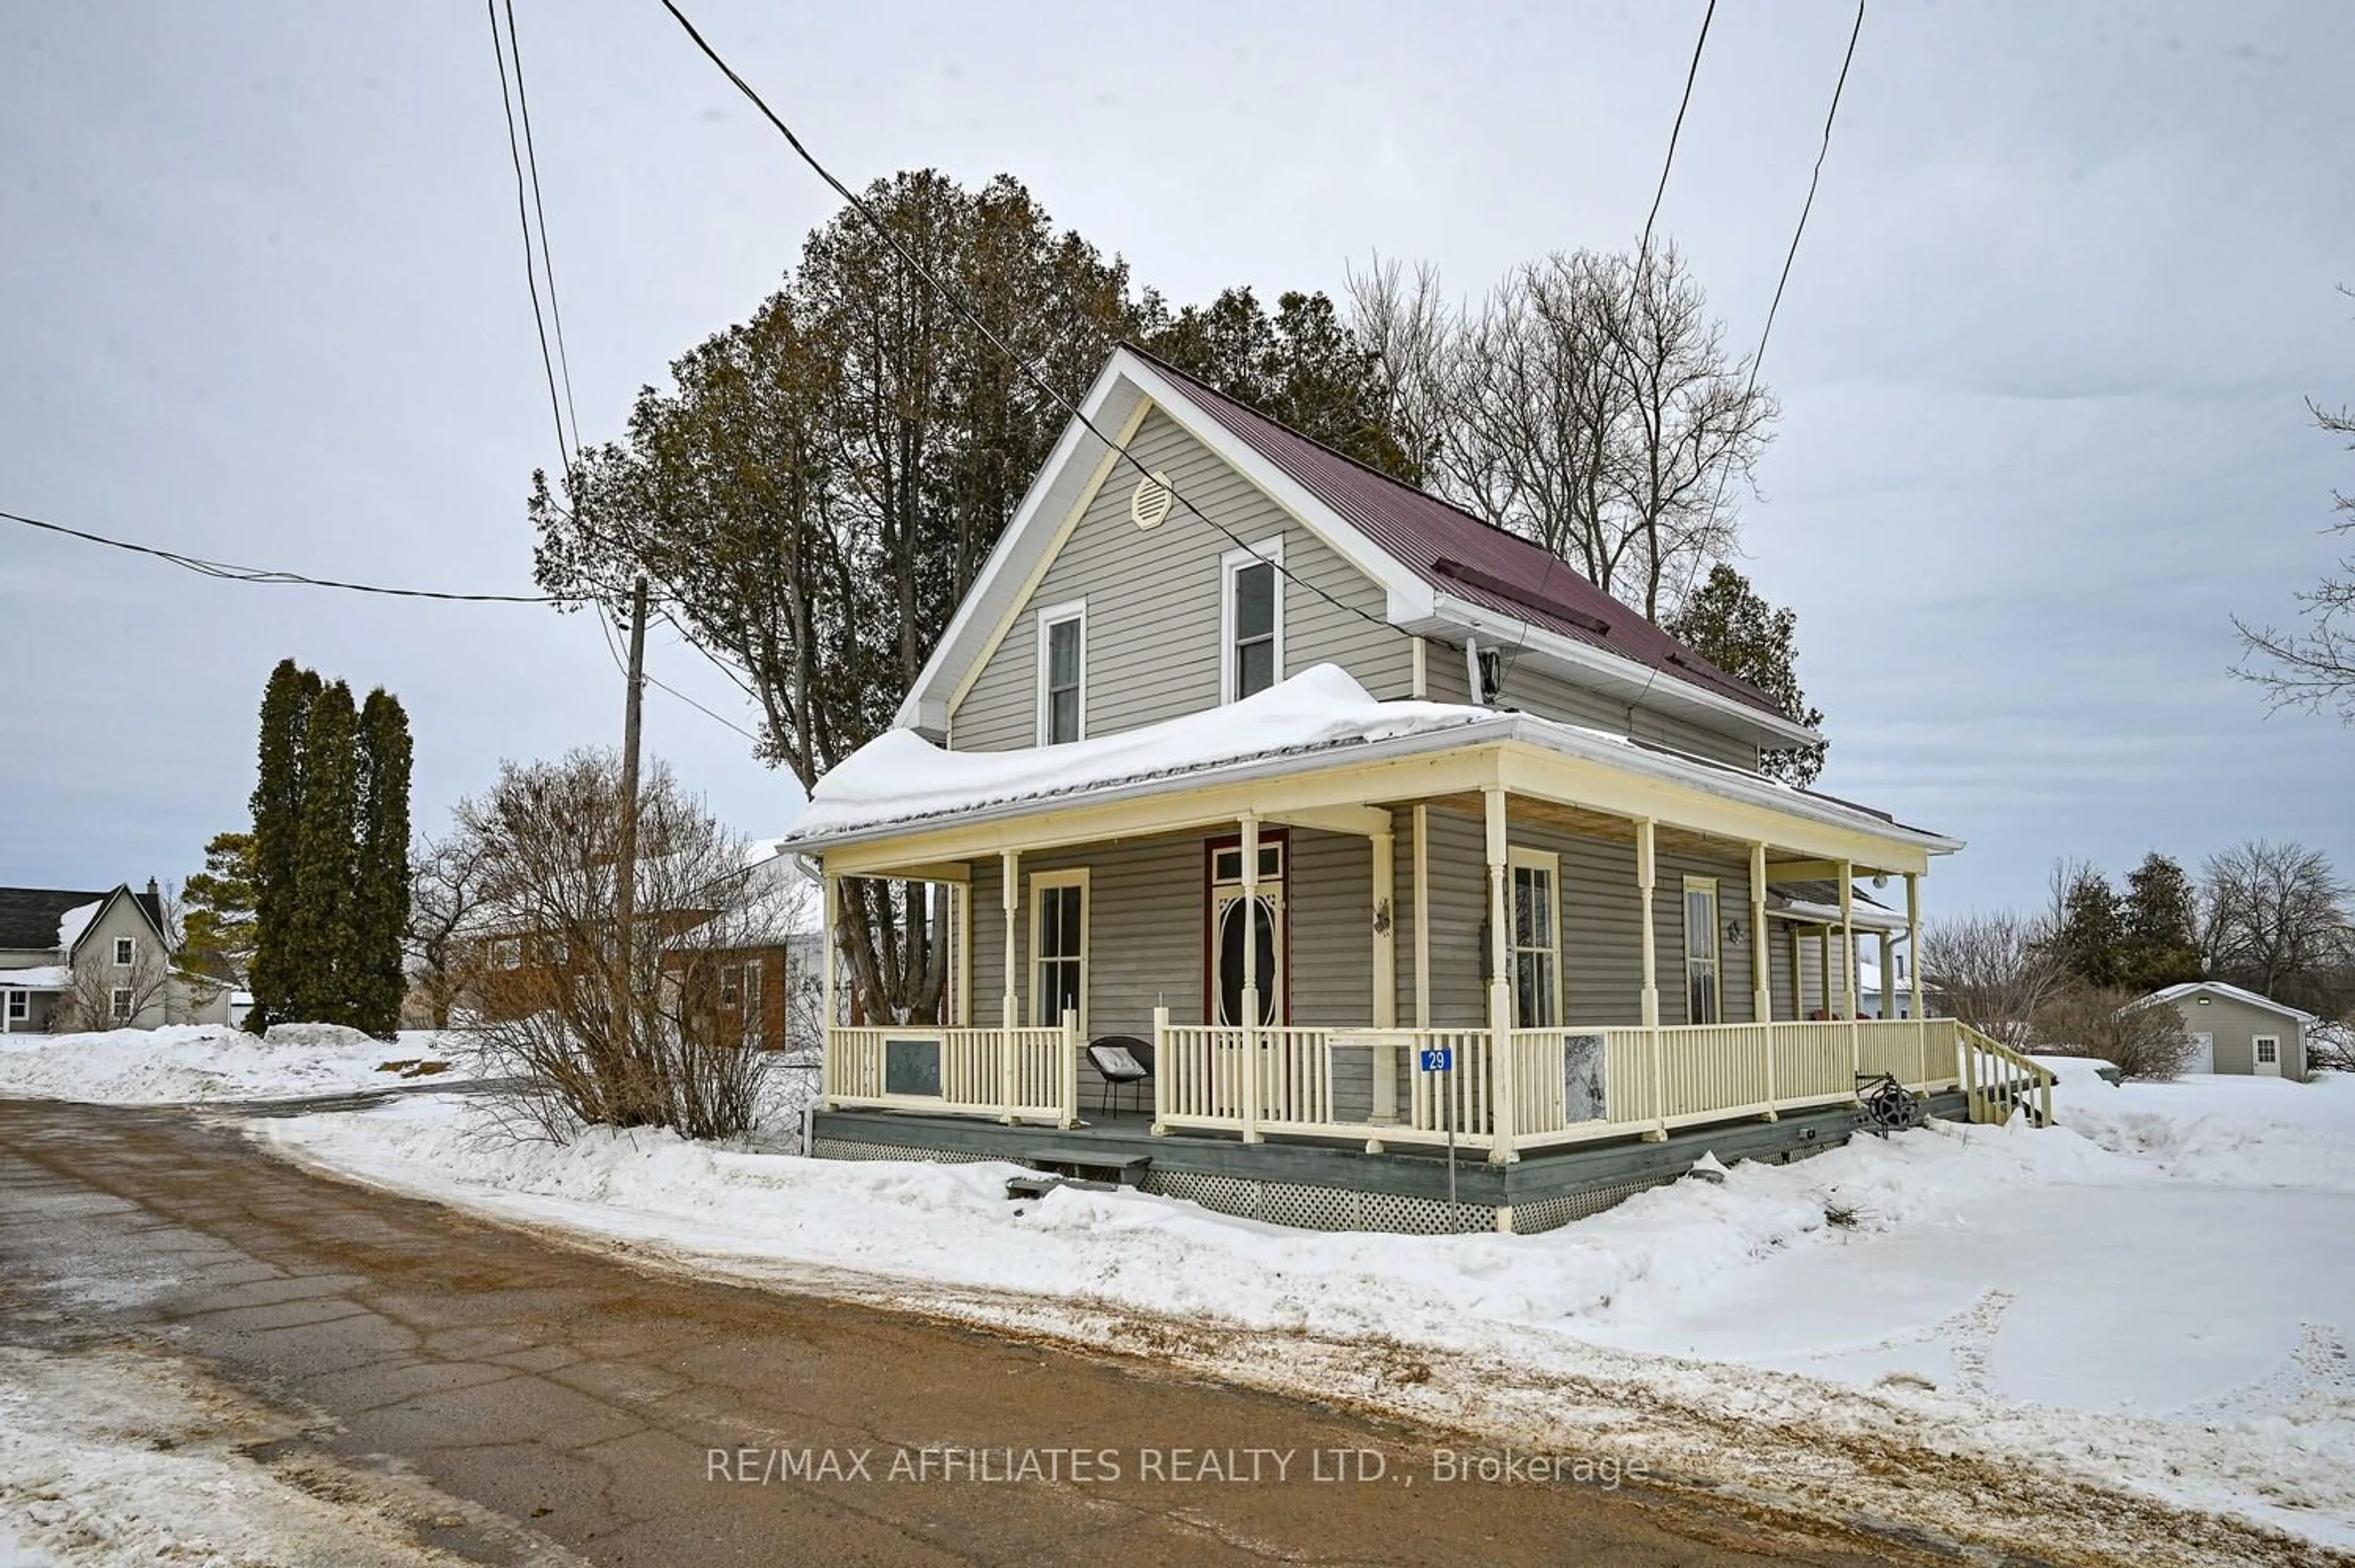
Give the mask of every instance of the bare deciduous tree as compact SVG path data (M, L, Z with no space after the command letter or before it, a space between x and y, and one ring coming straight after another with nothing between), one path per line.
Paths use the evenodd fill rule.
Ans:
M2210 857L2203 865L2201 946L2208 974L2295 1005L2331 1011L2330 980L2355 960L2355 925L2348 909L2352 891L2322 851L2297 843L2249 840Z
M477 845L487 929L499 934L478 952L514 943L519 962L485 966L474 976L486 1005L478 1040L487 1072L513 1082L499 1105L512 1129L561 1141L583 1125L666 1126L693 1138L735 1137L754 1125L762 1082L756 1023L720 1004L723 968L734 952L768 943L760 890L749 878L745 848L657 763L646 768L640 796L635 915L626 944L613 924L621 815L618 760L610 752L578 751L558 763L506 766L490 795L458 807L460 832Z
M1970 914L1935 923L1924 929L1920 965L1924 986L1934 993L1944 1012L2000 1041L2025 1042L2030 1023L2066 986L2066 975L2050 953L2049 930L2044 922L2009 911Z
M411 977L434 1029L447 1029L464 993L473 940L484 912L485 841L477 836L459 831L438 840L425 839L412 858L409 947Z
M2233 673L2263 688L2273 709L2296 708L2318 712L2335 711L2343 722L2355 725L2355 553L2341 556L2333 571L2327 571L2314 589L2295 595L2308 624L2303 632L2232 618L2245 657ZM2355 411L2343 406L2334 411L2308 399L2308 408L2318 427L2326 433L2347 439L2350 449L2355 451ZM2355 492L2334 492L2334 507L2342 516L2328 531L2355 540ZM2355 290L2341 286L2340 292L2355 298Z
M1657 622L1670 614L1704 564L1733 550L1739 488L1749 484L1778 410L1772 394L1750 382L1748 361L1729 357L1721 324L1709 315L1701 290L1671 246L1644 258L1582 251L1518 266L1476 305L1447 306L1434 272L1380 262L1349 279L1355 326L1381 368L1392 399L1391 421L1435 493L1558 555L1606 592Z
M112 953L97 944L76 958L69 971L68 987L51 1014L50 1029L62 1032L96 1031L135 1027L142 1014L160 1002L169 1022L175 979L169 959L149 941L136 943L131 965L114 965Z

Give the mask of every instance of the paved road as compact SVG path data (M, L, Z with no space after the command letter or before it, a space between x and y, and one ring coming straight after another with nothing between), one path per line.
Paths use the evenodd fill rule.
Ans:
M260 1397L319 1408L342 1424L323 1445L337 1456L397 1456L446 1492L497 1511L591 1562L622 1564L1231 1563L1828 1564L1910 1560L1893 1542L1791 1531L1666 1492L1560 1482L1436 1482L1432 1440L1326 1410L864 1307L663 1276L284 1166L195 1114L0 1102L0 1342L58 1345L130 1335L197 1356ZM492 1534L459 1530L437 1542L492 1562L506 1551ZM1068 1449L1093 1456L1062 1478L975 1478L1072 1465Z

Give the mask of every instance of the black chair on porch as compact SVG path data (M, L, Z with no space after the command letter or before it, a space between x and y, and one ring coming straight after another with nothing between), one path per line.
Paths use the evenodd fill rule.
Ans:
M1085 1048L1087 1056L1103 1082L1103 1095L1100 1114L1113 1115L1116 1092L1124 1085L1141 1085L1151 1082L1155 1071L1155 1053L1153 1044L1138 1037L1116 1034L1095 1037Z

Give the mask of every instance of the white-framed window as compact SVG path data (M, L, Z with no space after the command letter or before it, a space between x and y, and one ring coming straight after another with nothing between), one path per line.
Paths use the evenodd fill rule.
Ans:
M746 961L741 966L741 998L747 1042L756 1047L765 1045L764 1025L765 1018L762 987L762 964L758 959Z
M5 1018L11 1024L27 1020L29 1017L29 993L22 990L12 990L6 993L5 1003Z
M112 990L112 1016L116 1022L129 1022L133 1015L133 992L131 987L118 987Z
M123 936L115 938L113 947L113 963L116 967L124 968L133 966L136 959L136 943L134 937Z
M492 964L495 967L511 970L522 967L523 945L520 938L507 937L496 940L491 946Z
M1229 551L1221 556L1221 703L1232 702L1269 688L1284 678L1283 540L1281 537Z
M1083 599L1040 611L1038 619L1038 651L1037 736L1040 745L1067 743L1084 738L1086 708L1086 607Z
M1039 872L1031 874L1030 969L1033 1020L1039 1028L1060 1025L1066 1010L1078 1013L1082 1034L1086 1029L1089 870L1083 868L1068 870Z
M1687 986L1687 1023L1697 1025L1722 1022L1718 880L1712 878L1687 877L1683 880L1684 912L1684 944Z
M1508 848L1508 901L1512 963L1513 1025L1519 1028L1551 1028L1561 1020L1560 931L1559 857L1552 852L1513 847Z
M725 965L720 967L719 976L719 1003L723 1008L738 1009L742 1006L743 967L740 965Z

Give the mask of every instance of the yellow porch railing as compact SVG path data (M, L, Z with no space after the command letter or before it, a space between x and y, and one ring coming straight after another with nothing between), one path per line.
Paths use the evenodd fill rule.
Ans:
M1272 1135L1430 1145L1455 1140L1504 1160L1528 1149L1757 1117L1856 1102L1860 1077L1886 1072L1920 1095L1963 1089L1974 1121L2000 1123L2023 1107L2040 1123L2050 1122L2052 1076L2026 1057L1951 1019L1832 1020L1657 1027L1413 1029L1178 1025L1162 1014L1155 1020L1154 1127L1233 1133L1253 1142ZM842 1028L829 1030L824 1089L829 1104L1078 1125L1080 1038L1075 1019L1059 1029ZM1446 1051L1450 1072L1422 1071L1424 1051Z
M840 1027L828 1029L823 1081L828 1104L987 1115L1008 1121L1042 1120L1067 1126L1078 1125L1079 1031L1075 1014L1059 1027L1004 1029L949 1028L930 1026Z
M1969 1026L1957 1024L1962 1085L1969 1100L1971 1119L1976 1123L2000 1125L2009 1122L2016 1111L2026 1110L2036 1125L2051 1125L2053 1073L2019 1052Z

